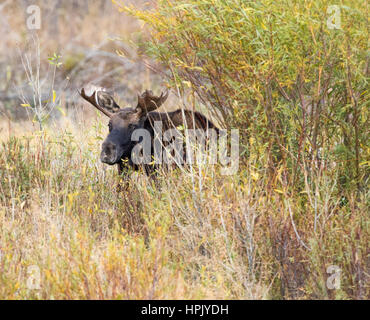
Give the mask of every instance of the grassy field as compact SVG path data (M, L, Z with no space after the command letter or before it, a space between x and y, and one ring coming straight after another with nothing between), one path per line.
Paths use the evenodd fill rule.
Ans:
M97 158L99 138L106 129L97 121L90 129L76 131L65 123L61 131L52 130L10 139L2 143L0 164L1 182L0 214L1 224L1 298L22 299L181 299L225 298L240 299L284 298L352 298L347 292L357 292L358 298L365 297L365 283L357 282L357 278L365 280L368 212L364 193L358 198L350 198L348 205L342 207L334 197L330 176L317 176L320 191L308 184L304 195L292 197L278 190L271 192L266 189L265 172L255 172L252 158L238 176L219 176L217 168L204 168L194 173L174 172L160 178L160 187L155 187L142 173L131 176L129 188L125 193L115 193L116 171L101 164ZM341 290L328 290L326 286L328 265L342 266ZM27 289L32 277L30 266L39 267L41 283L39 289ZM312 197L314 202L302 205L305 197ZM314 230L314 216L318 216L316 233ZM293 222L301 240L294 232Z
M320 190L308 183L304 193L293 197L279 190L268 190L266 172L255 170L255 160L250 159L237 176L220 176L216 167L202 168L192 173L175 171L159 178L160 186L155 186L142 174L132 174L127 192L118 194L114 189L117 182L116 170L100 163L97 157L101 136L106 130L99 120L83 130L64 123L61 130L49 129L42 132L28 133L23 137L14 137L2 142L0 164L1 273L0 297L4 299L185 299L221 298L241 299L288 298L366 298L366 258L368 243L368 210L365 193L350 198L347 206L341 206L334 193L331 177L321 174L314 183L320 184ZM326 268L331 265L339 265L342 271L341 286L339 290L329 290L326 285L329 275ZM29 282L33 280L32 266L38 267L41 282L39 289L29 290ZM314 232L315 216L319 218Z
M348 122L351 102L343 102L346 108L337 112L328 101L322 112L312 111L314 121L307 119L307 137L294 121L302 115L289 103L283 104L277 92L294 95L288 77L265 88L254 79L272 79L268 63L262 65L258 55L271 62L268 48L251 57L248 63L256 66L253 81L248 69L232 58L246 57L249 50L259 50L258 44L248 50L238 38L232 43L234 31L250 25L233 25L233 3L224 10L221 30L216 23L218 15L201 6L215 1L221 11L228 1L188 0L179 2L179 7L163 5L168 1L159 1L150 17L145 6L135 10L120 6L122 10L141 18L152 28L148 31L136 18L125 15L115 5L97 2L87 8L61 4L58 10L59 30L46 23L37 34L41 49L39 57L29 57L34 63L41 62L40 78L45 80L46 95L56 96L44 105L54 110L53 116L43 119L42 131L29 106L21 106L23 99L9 97L20 89L31 101L36 92L28 84L20 58L35 53L32 38L29 47L18 50L15 39L29 40L23 27L25 16L21 2L3 7L3 22L8 19L9 32L1 45L0 65L5 67L0 79L0 132L0 299L369 299L369 210L368 171L369 165L368 128L368 93L360 71L353 72L353 86L358 98L358 124ZM162 172L156 184L141 172L131 173L125 192L117 192L115 187L119 179L116 168L103 165L99 159L100 146L108 131L106 119L92 111L78 97L76 89L89 82L95 82L118 91L117 99L124 105L135 103L136 93L148 87L156 90L166 84L173 89L164 109L187 106L201 110L222 125L222 109L217 101L234 110L223 119L241 132L241 154L238 174L227 176L221 175L219 166L195 166L190 169ZM310 69L304 75L312 80L312 92L322 87L344 93L349 87L325 86L327 66L316 72L322 66L305 62ZM339 129L326 119L331 116L356 137L344 146L350 151L338 151L338 143L343 140ZM214 59L225 58L228 62L222 71L208 59L207 50L215 51ZM210 43L202 37L203 32L220 34L231 40ZM148 61L171 76L170 81L144 67ZM48 60L56 51L63 66L56 68ZM202 14L210 14L207 27L195 23ZM258 99L271 90L272 107ZM279 65L274 70L277 77L288 71L299 78L294 70L280 70L285 66ZM146 50L154 60L141 60L138 52ZM203 91L196 86L200 78L212 89ZM332 68L337 78L329 81L340 83L341 69ZM223 53L232 49L245 51L245 56ZM288 29L281 33L289 43L289 25L278 25ZM127 53L129 40L137 45L131 53ZM245 121L250 121L251 131L244 135ZM324 51L307 49L306 54L320 54ZM362 61L361 50L361 46L353 55ZM252 112L246 107L253 103L257 106ZM311 143L317 129L317 145ZM228 67L241 70L240 74L231 72ZM250 84L243 89L237 81ZM271 29L262 24L259 31ZM193 54L194 48L200 48L201 53ZM151 43L148 50L142 39ZM121 40L106 40L117 36ZM119 55L115 50L127 50ZM50 75L54 84L46 81ZM313 28L308 37L318 30ZM334 104L341 105L339 97Z

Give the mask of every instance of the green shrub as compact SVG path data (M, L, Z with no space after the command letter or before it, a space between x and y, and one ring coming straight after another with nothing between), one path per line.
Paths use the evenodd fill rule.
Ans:
M270 0L263 1L183 0L176 1L160 0L155 11L138 10L133 7L120 7L143 20L150 28L152 41L147 41L147 51L172 71L172 84L197 93L198 98L224 127L236 127L240 129L247 155L253 152L262 155L260 166L269 165L272 169L282 163L289 184L300 188L303 177L301 173L303 166L313 171L320 167L329 168L335 164L342 190L353 186L362 187L370 164L364 160L369 160L368 117L368 102L369 94L367 86L369 70L367 8L365 1L341 1L338 6L340 21L334 21L340 29L332 28L328 24L335 13L330 1ZM249 144L251 136L254 143Z
M248 240L256 245L243 262L251 270L254 278L270 288L268 296L272 298L347 298L362 299L368 296L365 283L369 277L365 274L369 233L367 213L368 209L369 150L369 98L368 83L369 69L367 5L365 1L340 1L336 7L330 1L272 0L261 1L231 0L159 0L154 10L146 10L120 4L120 9L133 15L146 23L151 36L144 43L148 55L161 62L168 71L170 84L184 96L197 97L198 106L225 128L238 128L241 136L241 156L240 183L243 189L244 177L252 177L253 198L258 198L258 218L252 240L244 238L248 230L248 224L241 223L241 229L236 228L239 240L244 239L238 246L240 250L248 250ZM327 268L331 265L339 265L342 271L341 290L329 290L326 284L328 277ZM332 21L337 9L341 20ZM257 181L259 193L253 188ZM235 199L235 207L241 204Z

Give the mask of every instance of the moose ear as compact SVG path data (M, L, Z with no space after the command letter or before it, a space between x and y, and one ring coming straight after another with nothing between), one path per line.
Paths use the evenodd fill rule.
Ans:
M112 113L115 113L119 111L121 109L111 96L107 93L103 91L99 91L95 94L97 95L97 100L100 106Z
M106 92L102 90L104 89L97 89L89 96L85 93L85 89L83 88L82 87L80 94L84 99L90 103L100 111L106 115L111 118L113 114L120 110L120 108L111 96Z
M152 91L148 90L146 90L143 94L139 95L138 96L138 103L136 109L138 112L146 114L157 109L158 108L165 102L169 94L168 90L164 93L162 92L160 96L154 96Z

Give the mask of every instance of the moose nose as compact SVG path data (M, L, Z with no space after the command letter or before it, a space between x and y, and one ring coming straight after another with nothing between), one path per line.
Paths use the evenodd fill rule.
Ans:
M104 142L106 143L103 143L101 155L100 157L102 162L105 163L110 164L114 164L116 159L116 146L113 144L108 142Z

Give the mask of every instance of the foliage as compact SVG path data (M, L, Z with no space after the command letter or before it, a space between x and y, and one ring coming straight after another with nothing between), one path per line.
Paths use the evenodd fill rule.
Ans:
M266 188L269 169L257 170L257 158L250 157L237 176L221 176L217 167L195 167L192 172L181 170L160 174L156 185L142 173L131 175L125 192L117 193L115 187L118 180L116 173L100 163L96 154L103 128L98 121L90 130L83 128L79 131L65 129L61 132L46 129L23 138L13 138L2 143L0 149L0 298L7 299L248 299L330 298L362 299L367 297L367 262L369 233L367 191L357 195L352 193L346 205L341 205L335 194L331 176L324 172L306 184L305 192L293 196L280 190L269 192ZM341 284L339 290L329 290L326 284L330 275L326 269L331 265L337 265L341 270ZM30 272L36 265L40 275L40 288L35 290L29 287Z
M333 3L323 0L306 1L268 0L264 1L186 0L160 0L155 10L141 10L134 7L121 5L120 9L136 16L147 24L151 33L151 41L146 42L147 52L159 60L172 71L172 84L196 93L201 103L206 105L209 111L225 127L236 127L241 130L246 154L256 153L261 157L260 168L267 165L272 169L283 166L290 192L301 191L304 168L314 173L319 167L330 171L333 166L339 180L341 193L353 187L365 187L368 177L369 168L368 103L369 99L368 82L369 73L367 1L341 1L336 7L339 11L338 29L329 28L333 9L329 7Z
M100 163L98 155L102 138L107 132L99 121L91 124L85 114L67 114L54 127L48 122L42 130L20 137L9 124L9 139L3 138L0 147L0 299L368 299L369 293L368 282L369 205L368 72L368 40L367 1L340 1L341 29L327 28L329 1L159 0L152 10L147 10L119 5L120 9L138 17L146 23L151 34L139 47L160 61L168 72L170 85L180 93L185 103L189 102L224 127L240 129L242 145L239 170L236 175L222 176L218 166L201 166L161 173L155 184L141 172L131 174L124 192L117 192L115 187L118 181L116 170ZM83 35L95 33L103 38L102 25L125 28L115 19L105 19L96 8L96 23L86 22ZM340 268L340 286L330 289L330 265ZM30 288L31 270L39 270L40 287ZM72 126L65 125L68 116L84 120ZM80 64L78 55L68 63L73 69ZM133 84L134 74L143 77L137 70L127 77ZM90 42L93 37L83 36L84 41Z
M264 181L265 194L262 201L269 209L269 218L257 228L270 229L265 235L269 243L260 245L254 264L269 265L267 261L270 256L273 271L265 279L259 271L254 275L265 284L271 283L270 297L284 298L302 295L313 298L365 298L365 288L358 290L368 276L351 271L346 276L348 287L341 292L328 292L324 280L328 260L341 265L343 257L351 258L349 264L354 265L367 259L366 246L368 239L368 219L362 215L368 208L369 158L369 102L368 5L366 1L340 1L336 6L325 0L306 1L294 0L239 1L217 0L159 0L154 10L145 10L118 2L119 9L141 19L147 26L151 36L142 44L146 49L146 53L161 62L169 71L169 82L183 96L197 97L197 107L207 111L222 127L240 129L242 148L241 154L242 170L240 174ZM354 253L355 247L363 250L362 258ZM355 238L364 243L358 247L353 242ZM350 220L354 229L346 229ZM351 207L355 211L343 213ZM337 9L339 15L332 19Z

